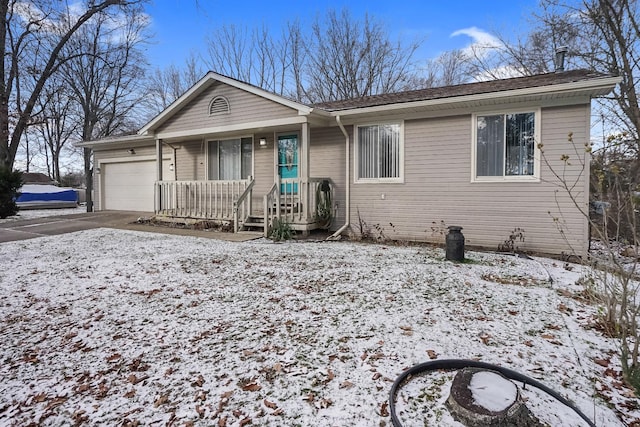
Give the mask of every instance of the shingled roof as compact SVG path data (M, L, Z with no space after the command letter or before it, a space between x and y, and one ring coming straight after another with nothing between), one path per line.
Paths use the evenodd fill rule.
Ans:
M337 111L418 101L422 101L488 93L555 85L604 78L613 76L586 70L572 70L561 72L555 72L531 76L519 77L440 87L369 96L337 101L314 104L313 107L320 108L330 112Z

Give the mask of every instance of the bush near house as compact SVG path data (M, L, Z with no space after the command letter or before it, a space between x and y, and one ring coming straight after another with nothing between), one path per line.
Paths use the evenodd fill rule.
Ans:
M23 186L22 172L18 171L13 171L7 167L0 166L0 220L14 215L19 211L15 201L19 194L19 189Z

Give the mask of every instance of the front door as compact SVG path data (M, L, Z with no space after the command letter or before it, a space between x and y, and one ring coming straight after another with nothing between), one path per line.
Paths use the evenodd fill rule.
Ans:
M298 168L298 138L296 134L292 134L288 135L282 135L278 136L278 173L281 179L293 179L299 177ZM297 194L298 187L297 183L282 183L280 189L280 193Z

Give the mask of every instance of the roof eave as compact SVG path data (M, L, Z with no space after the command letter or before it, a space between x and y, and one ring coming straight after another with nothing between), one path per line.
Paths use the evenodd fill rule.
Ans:
M603 77L596 79L536 87L499 91L468 95L457 96L419 101L409 101L366 107L356 107L330 111L332 116L346 116L400 110L408 108L420 108L449 109L456 104L461 104L471 102L481 102L485 100L494 100L502 98L512 98L536 95L558 95L562 94L566 95L586 93L593 97L607 94L621 81L621 77Z
M112 137L87 141L83 141L74 143L74 146L82 148L87 148L98 149L104 146L104 148L116 148L119 146L134 146L147 145L154 142L154 138L148 135L124 135L126 136Z

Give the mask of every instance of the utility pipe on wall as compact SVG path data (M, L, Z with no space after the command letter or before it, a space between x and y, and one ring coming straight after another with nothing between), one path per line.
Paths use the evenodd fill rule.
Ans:
M349 227L350 223L350 138L348 133L344 127L342 123L339 115L336 116L336 121L340 129L345 136L346 156L346 174L345 179L346 191L345 202L346 206L345 211L345 224L341 227L333 234L326 239L337 239L341 234L345 230Z
M173 150L172 160L173 168L173 180L177 180L177 172L178 174L177 167L177 147L176 147L169 143L163 141L163 144L168 146L169 147Z

